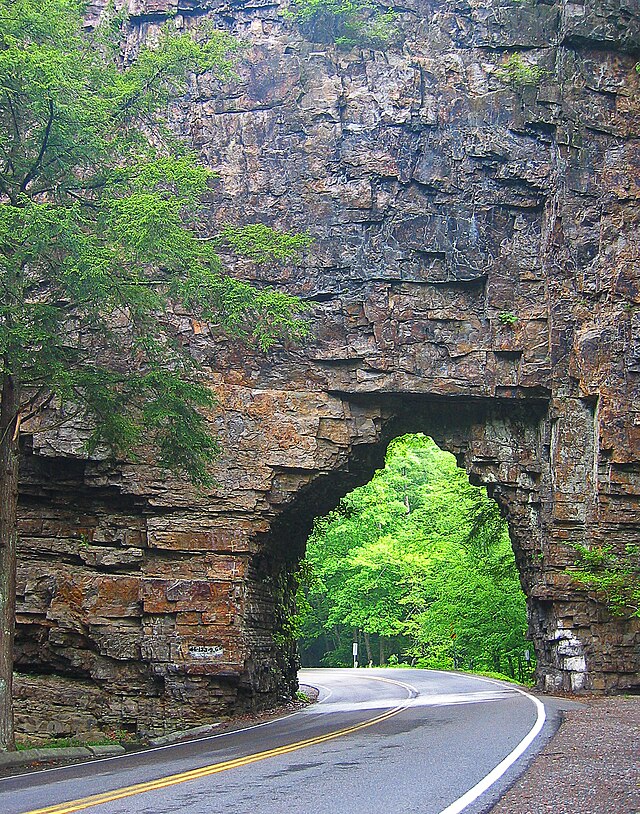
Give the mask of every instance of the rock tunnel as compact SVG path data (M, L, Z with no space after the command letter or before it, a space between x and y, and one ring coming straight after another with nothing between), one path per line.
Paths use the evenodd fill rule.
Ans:
M222 4L209 0L130 0L129 49L168 19L188 29L206 17L250 42L234 79L223 86L205 76L194 77L189 94L171 105L171 122L220 176L206 205L214 223L249 221L312 234L315 241L299 265L232 269L258 285L272 283L300 296L311 305L309 340L262 355L219 340L185 314L175 315L176 328L204 369L219 401L210 422L222 445L215 485L205 495L148 463L89 461L82 455L83 427L65 426L49 434L34 433L24 450L16 655L16 726L27 733L75 734L115 727L148 735L202 723L227 712L266 706L290 695L295 685L295 654L287 630L293 571L314 517L333 508L343 494L371 477L392 437L422 431L455 455L475 483L486 485L506 516L530 612L530 632L538 658L540 687L557 692L626 692L640 687L640 619L612 616L602 601L570 580L576 545L610 546L625 558L640 541L640 291L638 273L640 199L640 77L634 68L640 43L640 16L630 0L471 2L411 0L399 12L404 41L385 52L307 40L275 2ZM513 85L500 80L500 65L515 52L545 70L534 84Z

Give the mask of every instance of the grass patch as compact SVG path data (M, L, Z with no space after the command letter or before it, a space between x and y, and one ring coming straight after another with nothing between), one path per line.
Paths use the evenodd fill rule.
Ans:
M537 86L550 73L536 64L528 63L520 53L513 53L496 71L496 77L505 84L508 84L514 87Z
M122 745L136 741L137 739L133 734L123 730L119 730L112 733L106 734L102 737L98 738L84 740L76 737L44 738L35 738L21 737L19 742L15 743L17 751L24 751L39 748L51 748L55 749L60 748L82 747L112 745Z
M490 671L479 671L457 670L455 671L471 675L491 678L512 684L530 687L535 686L535 682L531 680L525 680L521 681L501 673Z

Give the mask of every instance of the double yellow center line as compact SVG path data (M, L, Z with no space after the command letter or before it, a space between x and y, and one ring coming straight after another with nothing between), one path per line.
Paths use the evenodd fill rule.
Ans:
M265 759L276 757L338 738L380 723L396 715L406 709L410 702L409 698L405 703L367 721L339 730L290 744L210 765L182 773L172 775L71 801L29 811L24 814L71 814L92 807L140 794L203 778L232 769L249 765Z

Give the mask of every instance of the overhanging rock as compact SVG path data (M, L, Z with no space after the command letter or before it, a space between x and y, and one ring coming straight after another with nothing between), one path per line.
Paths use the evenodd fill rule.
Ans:
M640 290L638 274L640 199L640 78L634 69L640 19L630 2L504 3L410 2L399 15L406 39L386 53L305 41L277 4L131 0L130 49L176 11L175 26L194 27L205 15L251 42L235 80L224 89L205 76L194 78L188 97L172 106L172 122L221 176L208 204L215 223L252 221L311 233L316 239L304 262L292 268L260 268L258 281L279 285L313 304L313 339L262 357L213 340L205 327L181 316L180 327L220 397L211 425L224 446L211 493L201 494L150 466L125 464L116 470L82 459L77 429L34 439L26 454L22 505L17 654L19 728L68 734L114 726L149 734L193 726L229 710L271 704L292 693L296 661L288 633L292 573L314 515L329 510L347 490L371 477L391 437L407 431L425 432L458 457L477 483L485 483L506 514L530 610L541 684L549 690L625 691L640 686L640 620L611 617L605 606L573 585L569 572L577 545L610 545L621 554L640 542ZM499 79L499 67L514 50L547 71L538 83L512 86ZM236 273L251 279L257 271L237 266Z

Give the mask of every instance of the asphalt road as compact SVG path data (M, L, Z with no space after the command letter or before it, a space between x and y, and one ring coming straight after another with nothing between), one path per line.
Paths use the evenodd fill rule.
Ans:
M519 773L546 737L545 712L540 702L514 687L486 679L450 673L403 669L365 669L357 670L304 670L300 681L320 689L320 702L292 715L249 728L168 747L0 780L0 814L67 814L86 810L100 814L285 814L472 814L487 810Z

